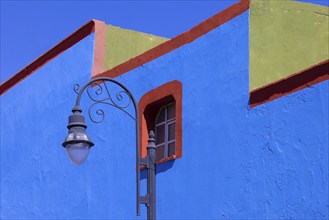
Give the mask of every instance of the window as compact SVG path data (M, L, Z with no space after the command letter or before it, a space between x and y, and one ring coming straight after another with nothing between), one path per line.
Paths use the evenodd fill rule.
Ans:
M175 140L176 142L175 135L175 126L176 122L175 113L175 103L169 103L171 104L165 106L161 108L155 120L155 132L156 138L157 156L157 160L161 160L161 159L170 157L174 155L175 155Z
M157 151L157 163L161 163L170 160L177 159L182 157L182 84L178 81L173 81L167 83L144 94L138 104L139 117L140 123L141 157L145 157L147 153L146 149L149 131L151 130L155 131Z

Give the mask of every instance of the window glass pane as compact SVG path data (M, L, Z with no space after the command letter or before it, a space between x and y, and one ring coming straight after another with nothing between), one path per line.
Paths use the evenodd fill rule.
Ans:
M159 144L164 143L165 139L165 124L161 124L163 125L156 126L155 132L156 138L156 144Z
M162 108L158 114L156 120L156 124L158 124L165 121L165 108Z
M175 122L168 125L168 141L176 139L175 138Z
M164 158L164 145L161 145L157 147L156 152L156 160L159 160Z
M167 120L174 118L175 118L175 103L173 103L167 106Z
M175 142L173 142L169 144L168 147L168 157L169 157L176 154L175 151Z

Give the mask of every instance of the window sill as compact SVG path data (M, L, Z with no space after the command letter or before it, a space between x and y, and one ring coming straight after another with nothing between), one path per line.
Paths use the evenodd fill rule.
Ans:
M172 160L176 159L176 155L172 155L172 156L165 158L162 159L157 161L156 164L158 164L166 162L170 160Z
M156 164L164 163L165 162L176 159L177 156L176 155L172 155L172 156L165 158L164 158L160 160L156 161ZM140 165L140 168L141 170L146 168L146 166L144 165Z

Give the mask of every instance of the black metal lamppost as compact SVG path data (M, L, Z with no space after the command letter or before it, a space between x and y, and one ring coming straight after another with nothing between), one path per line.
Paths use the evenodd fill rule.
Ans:
M156 220L156 175L155 171L156 165L156 155L155 136L153 131L150 130L147 148L147 155L144 159L140 157L140 149L139 128L138 111L136 102L130 91L123 85L119 82L113 79L105 77L92 79L88 82L79 90L79 85L75 85L74 90L78 94L75 105L72 110L73 114L69 116L68 134L62 145L65 147L70 158L75 164L80 164L84 162L89 153L89 149L94 145L86 133L85 117L81 114L82 110L80 106L80 100L83 93L86 90L89 96L94 103L89 107L88 113L91 120L96 123L102 122L104 118L104 114L103 110L99 109L95 112L102 117L102 121L97 121L93 120L90 111L93 106L97 104L105 104L110 105L121 110L130 116L136 123L136 177L137 215L140 216L140 204L145 204L147 207L147 219L152 220ZM147 194L144 196L140 196L140 166L143 165L147 167ZM113 98L111 95L110 91L106 83L108 82L117 85L120 89ZM96 90L95 94L98 96L104 95L99 99L97 99L91 95L89 89L93 87ZM126 109L131 103L133 104L135 116L131 115ZM128 97L128 103L124 105L117 103L124 99L124 96Z

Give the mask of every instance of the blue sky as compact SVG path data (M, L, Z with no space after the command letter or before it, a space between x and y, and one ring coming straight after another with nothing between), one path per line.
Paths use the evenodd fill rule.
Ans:
M6 80L40 56L45 52L91 19L97 19L116 26L170 38L188 30L199 23L238 1L239 0L213 1L96 1L21 1L16 1L0 0L1 4L1 45L0 74L1 82ZM300 0L303 1L328 6L328 0Z

